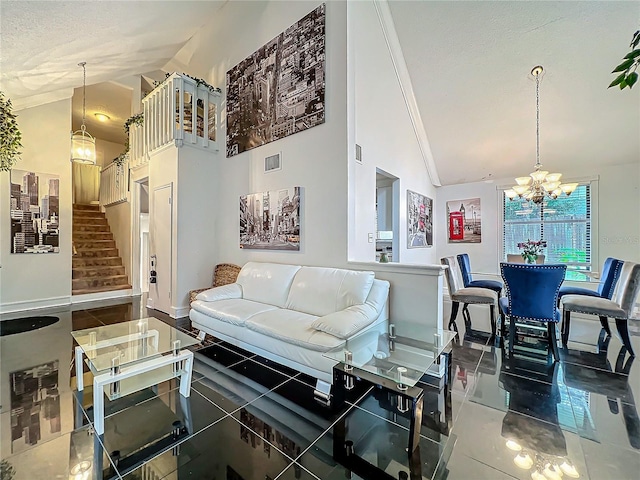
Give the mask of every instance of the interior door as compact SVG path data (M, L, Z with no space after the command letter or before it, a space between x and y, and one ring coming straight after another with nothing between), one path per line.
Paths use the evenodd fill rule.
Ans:
M149 297L153 299L153 308L170 314L171 306L172 255L172 221L172 183L154 189L150 225L151 244L150 259L151 269L157 272L155 276L150 272L152 278L155 277L155 282L149 284Z

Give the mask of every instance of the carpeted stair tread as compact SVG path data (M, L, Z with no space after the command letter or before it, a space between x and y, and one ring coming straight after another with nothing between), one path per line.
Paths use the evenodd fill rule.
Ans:
M108 286L113 286L128 285L128 279L127 275L111 275L109 276L78 278L72 279L72 290Z
M120 275L125 275L125 267L122 265L104 265L100 266L92 266L74 267L72 270L72 279L95 278L99 278Z
M79 210L91 210L100 211L100 206L96 204L73 204L73 209L74 211Z
M78 295L104 292L113 291L119 290L132 289L132 285L126 284L128 285L106 286L89 288L75 289L72 290L72 295Z
M122 261L120 257L116 256L104 257L81 257L77 255L72 257L73 265L73 269L78 268L96 266L110 266L108 265L117 266L122 265Z
M112 233L109 226L108 220L98 205L74 205L73 212L72 230L74 249L72 265L72 295L111 291L131 288Z

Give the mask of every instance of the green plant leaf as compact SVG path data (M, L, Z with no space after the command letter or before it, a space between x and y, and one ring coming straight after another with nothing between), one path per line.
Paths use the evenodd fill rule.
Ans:
M626 74L624 72L622 73L612 81L608 88L610 88L617 85L623 80L624 80Z
M626 77L625 81L626 83L629 87L630 89L637 81L638 77L638 73L634 72L633 72Z
M636 49L628 53L624 58L628 59L632 59L636 57L640 56L640 49Z
M639 30L635 32L632 38L632 41L630 45L631 48L634 48L640 44L640 30Z
M628 59L623 62L616 67L611 73L621 72L627 70L633 63L633 59Z
M627 85L626 80L622 80L619 85L619 87L621 90L625 88Z

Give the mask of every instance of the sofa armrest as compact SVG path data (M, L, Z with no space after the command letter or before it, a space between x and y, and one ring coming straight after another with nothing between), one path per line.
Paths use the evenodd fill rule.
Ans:
M204 287L206 288L197 289L189 291L189 303L191 303L196 300L197 295L202 292L203 292L212 288L213 287Z
M210 302L228 299L237 299L242 298L242 287L236 283L208 289L198 294L195 299Z
M371 305L366 303L364 304L354 305L343 310L324 316L318 318L312 323L312 327L316 330L327 333L342 339L347 339L353 335L374 322L379 317L379 312Z

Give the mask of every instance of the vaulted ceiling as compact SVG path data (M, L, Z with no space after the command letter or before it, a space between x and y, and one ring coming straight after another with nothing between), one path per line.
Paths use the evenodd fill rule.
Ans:
M390 1L389 5L440 179L444 185L526 175L535 164L535 83L530 73L533 66L542 65L545 71L540 87L540 156L545 169L562 172L592 171L600 166L640 162L640 86L632 90L606 89L614 77L610 73L630 50L629 45L633 34L640 26L640 2L578 1L543 2L535 1L430 1L418 2Z
M629 50L628 44L640 18L640 2L620 1L567 1L554 2L520 1L390 1L390 9L440 180L444 185L518 176L528 173L535 162L535 84L529 72L534 65L542 64L546 70L540 87L541 161L546 169L563 172L640 161L640 85L631 90L608 89L612 70ZM162 68L226 1L110 2L104 1L40 2L3 0L0 4L0 88L16 99L79 87L83 73L76 63L87 60L87 85L92 85ZM113 90L114 86L97 86L87 89L88 113L110 107L120 129L123 113L118 113L97 94ZM74 101L75 124L81 111L78 102Z

